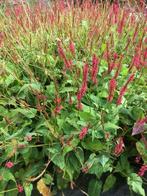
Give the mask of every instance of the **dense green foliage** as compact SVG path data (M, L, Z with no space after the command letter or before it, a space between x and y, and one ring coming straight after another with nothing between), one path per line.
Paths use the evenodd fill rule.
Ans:
M89 182L88 194L92 196L99 195L102 191L106 191L114 185L118 174L125 177L131 190L141 195L146 196L142 186L147 180L142 178L143 174L137 172L143 164L145 173L147 162L147 134L146 130L147 95L146 78L147 54L146 17L142 9L138 12L130 8L121 7L117 4L92 4L87 0L82 6L67 4L60 1L51 5L41 3L29 6L25 4L18 4L12 7L2 6L0 12L0 195L17 195L17 188L20 193L23 187L26 195L30 196L33 188L33 182L38 182L39 191L43 187L43 195L47 195L50 187L53 193L57 189L63 189L70 185L72 186L81 173L93 175L93 179ZM106 177L105 182L100 181L104 173Z

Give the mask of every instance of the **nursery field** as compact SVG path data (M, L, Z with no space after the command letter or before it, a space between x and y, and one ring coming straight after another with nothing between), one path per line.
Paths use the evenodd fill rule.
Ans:
M53 196L66 189L80 190L81 195L92 196L101 196L110 191L119 183L121 178L129 188L127 194L146 196L145 189L147 185L147 135L147 7L144 0L132 1L125 1L121 3L117 0L112 3L99 1L84 0L83 2L68 0L58 0L48 3L42 0L26 1L8 1L0 1L0 196L15 196L19 195L36 196L40 194L44 196ZM72 194L63 194L67 196ZM84 185L80 182L84 181Z

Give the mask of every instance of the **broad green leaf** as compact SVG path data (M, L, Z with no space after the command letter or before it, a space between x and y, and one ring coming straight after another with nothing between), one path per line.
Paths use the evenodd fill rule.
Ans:
M78 147L77 149L76 147L75 154L75 155L79 161L82 166L84 162L84 153L82 148Z
M100 196L102 184L100 180L93 179L89 182L88 189L88 195L91 196Z
M114 124L110 122L106 123L105 122L104 126L106 130L113 130L111 129L116 130L120 128L119 126Z
M99 161L103 167L104 167L109 160L109 157L104 155L100 156L99 157Z
M67 188L69 181L63 178L63 173L57 173L57 186L59 190L63 190L63 189Z
M103 168L99 162L98 163L98 158L97 161L96 159L90 168L89 168L88 172L89 174L93 174L97 176L97 177L99 180L102 175L103 173Z
M7 182L11 180L15 182L16 182L15 178L10 170L6 168L2 168L0 171L1 177L2 175L3 180Z
M45 174L43 178L42 178L44 182L46 185L50 185L53 181L53 177L49 174Z
M19 113L20 113L28 118L34 118L37 112L37 110L33 108L26 109L25 107L25 109L21 108L19 108L14 111L17 111Z
M7 87L15 81L15 80L14 76L10 75L6 78L5 83Z
M22 94L22 92L25 93L23 92L28 92L29 89L30 91L35 90L40 91L41 89L41 84L39 83L31 83L29 84L24 84L20 90L18 94Z
M136 193L142 196L145 196L145 192L142 186L142 181L141 177L136 174L137 173L132 173L127 179L128 184L131 189L132 190Z
M65 166L65 162L64 157L61 153L55 153L57 154L53 155L51 159L53 163L61 169L63 170Z
M111 174L111 175L108 176L105 181L103 188L103 192L105 192L112 188L116 181L116 177Z
M0 104L0 116L6 116L8 112L7 109L6 109L2 106Z
M138 107L133 107L131 111L132 117L135 121L136 120L140 119L144 117L144 113L142 108Z
M122 155L121 155L119 160L115 168L115 172L120 172L122 175L123 176L125 175L123 174L128 175L132 172L131 166L130 168L130 164L126 155L124 154Z
M93 151L100 151L106 149L106 145L102 142L101 141L96 139L92 140L91 138L86 138L82 141L82 145L85 149Z
M147 164L147 152L145 144L144 145L143 141L138 141L136 144L137 151L138 151L142 158L145 164Z
M25 195L27 196L31 196L32 191L33 189L33 185L31 184L24 184L23 188L24 186Z

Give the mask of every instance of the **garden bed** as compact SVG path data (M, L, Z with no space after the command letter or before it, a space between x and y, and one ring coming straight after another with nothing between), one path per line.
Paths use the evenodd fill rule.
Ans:
M0 195L12 196L17 194L29 196L38 194L31 191L38 190L43 196L52 195L62 195L58 192L65 190L65 195L86 194L90 196L107 195L118 195L137 194L145 196L144 188L147 182L145 175L147 170L147 94L146 90L147 58L147 18L145 5L142 0L136 8L127 5L120 5L117 0L113 3L102 3L86 0L80 5L70 1L59 0L49 4L41 1L31 4L24 2L10 5L4 4L0 7Z

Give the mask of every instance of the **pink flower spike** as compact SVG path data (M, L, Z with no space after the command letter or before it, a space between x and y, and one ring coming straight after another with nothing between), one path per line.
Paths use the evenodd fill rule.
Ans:
M88 64L85 64L83 68L83 82L87 82L88 76L89 67Z
M69 46L70 51L74 56L75 53L75 46L73 42L71 40Z
M140 56L141 55L138 54L134 55L134 56L132 60L134 66L138 69L140 68L141 61Z
M114 52L113 57L115 61L118 57L118 54L116 53L115 54Z
M96 76L97 78L98 69L98 65L99 61L95 54L94 53L92 60L92 66L91 75L93 83L96 84L97 83L97 79Z
M108 101L111 102L113 100L114 94L117 84L115 79L113 78L112 78L109 83L109 92Z
M54 110L55 114L59 114L63 108L63 106L61 104L60 106L56 106L56 108Z
M14 163L10 161L8 161L5 165L5 167L10 168L12 168L14 165Z
M117 143L114 150L114 154L117 156L119 156L124 150L125 145L124 144L123 137L119 137L121 138L118 138Z
M127 90L127 87L125 86L123 86L120 91L119 97L118 97L117 101L117 105L121 105L122 103L122 99L124 95Z
M58 53L60 57L60 58L65 60L66 58L64 51L61 45L61 41L58 41Z
M72 60L70 60L64 59L65 69L67 70L71 69L72 65Z
M144 176L144 175L147 170L147 165L142 165L138 173L139 176Z
M77 97L78 101L81 101L82 98L85 94L87 90L87 84L85 83L83 83L77 94Z
M88 127L83 127L79 135L79 139L82 140L86 135L88 131Z
M54 103L56 103L58 106L61 102L61 98L60 97L56 97L56 100L55 98Z
M23 186L21 184L17 184L17 188L19 193L23 192Z
M77 105L77 109L80 110L84 109L83 108L83 106L81 102L79 101Z

